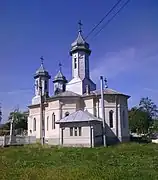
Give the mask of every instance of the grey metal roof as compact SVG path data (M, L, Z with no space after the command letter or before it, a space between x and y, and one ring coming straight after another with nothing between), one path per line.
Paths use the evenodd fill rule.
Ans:
M62 73L60 69L57 74L54 78L54 81L52 82L58 81L62 81L67 82L66 78Z
M71 45L71 49L70 54L74 51L78 50L82 50L88 52L90 55L91 51L89 48L89 45L84 39L81 33L81 31L79 31L77 38Z
M129 97L130 97L130 96L117 91L109 88L105 88L107 89L104 89L104 94L113 95L123 95ZM101 91L99 90L94 90L96 91L92 91L91 90L90 95L100 95L101 93ZM85 93L85 95L86 95L86 94ZM83 94L83 96L84 96L84 95Z
M77 38L71 45L72 46L81 45L85 45L86 42L82 36L81 32L79 31Z
M51 78L49 74L45 69L43 64L42 62L39 68L36 72L34 76L34 78L35 78L39 76L46 76L50 79Z
M56 123L60 123L71 122L79 122L94 121L101 121L99 122L103 121L101 119L96 117L90 113L86 110L87 111L80 110L78 111L77 111L73 113L68 116L67 116L62 119L57 121Z
M80 95L71 91L64 91L66 92L62 92L54 96L55 97L64 97L68 96L69 97L73 96L74 98L74 96L77 97L82 97Z

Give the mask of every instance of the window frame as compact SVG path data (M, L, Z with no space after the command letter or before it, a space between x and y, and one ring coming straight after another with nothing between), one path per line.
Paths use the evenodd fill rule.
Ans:
M109 112L109 124L110 128L113 128L114 127L113 116L114 112L115 111L111 110Z
M76 127L74 127L74 136L78 136L78 128Z
M36 123L36 118L34 118L33 121L33 131L36 131L36 125L37 121Z
M55 113L53 111L52 116L52 130L56 129L55 128Z
M73 136L74 132L73 134L73 129L75 128L71 127L70 128L70 136Z
M75 56L74 61L74 69L77 69L77 58Z
M47 116L47 131L49 131L49 116Z
M82 127L78 127L78 136L82 136Z

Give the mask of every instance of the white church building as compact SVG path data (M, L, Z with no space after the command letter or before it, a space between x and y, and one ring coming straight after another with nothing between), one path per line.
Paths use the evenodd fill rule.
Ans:
M53 95L49 95L49 81L51 77L44 67L42 61L40 68L36 72L34 76L35 82L35 95L32 100L32 104L27 107L29 107L28 128L28 136L36 136L37 141L43 139L47 143L53 145L74 146L95 147L103 144L103 123L102 119L101 96L101 91L96 89L96 84L90 79L89 59L91 52L89 45L83 38L81 29L80 28L77 39L71 44L70 54L72 57L72 79L68 82L62 72L61 67L53 80L54 86L54 91ZM106 88L105 87L104 92L105 129L106 143L109 144L113 144L119 142L125 142L129 141L128 111L128 100L129 96L112 89ZM42 107L40 104L42 96Z

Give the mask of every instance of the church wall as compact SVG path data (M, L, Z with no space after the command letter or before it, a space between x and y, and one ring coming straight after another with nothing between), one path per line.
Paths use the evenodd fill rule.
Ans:
M120 96L120 102L119 100L120 104L120 127L121 135L122 139L120 140L124 141L128 141L129 139L129 129L128 114L128 107L127 103L128 105L127 101L128 101L126 97L122 96L121 98Z
M68 91L71 91L76 93L82 95L82 83L81 79L77 78L72 79L66 86L66 90Z
M96 90L96 84L94 83L90 80L86 78L83 80L83 93L86 93L86 87L88 84L90 91L92 91Z
M94 114L94 105L93 98L88 98L84 100L84 105L86 110L92 114Z
M116 109L116 102L115 95L106 96L108 95L104 96L104 100L105 116L105 121L107 125L108 128L106 128L106 132L107 136L112 137L118 136L117 135L117 117L116 119L117 115L117 110L118 106ZM101 103L101 99L100 97L98 105L100 106L97 109L97 113L100 118L102 118L102 110ZM110 111L114 112L113 113L113 127L110 127L109 116Z
M36 138L40 138L40 108L34 108L29 110L28 125L28 136L36 136ZM36 120L36 131L34 128L34 120Z
M52 138L59 139L59 125L57 124L55 124L55 128L54 130L53 119L53 112L55 116L55 122L60 119L60 104L59 100L57 100L49 102L48 107L46 107L45 114L45 136L46 140L48 138Z
M93 134L94 138L94 146L98 146L103 144L102 128L102 123L98 123L95 122L94 126L93 124L93 130L94 136Z

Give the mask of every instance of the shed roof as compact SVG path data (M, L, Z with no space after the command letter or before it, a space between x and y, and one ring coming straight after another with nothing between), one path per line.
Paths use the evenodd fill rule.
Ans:
M79 110L73 113L68 116L67 116L62 119L57 121L56 123L61 124L59 123L74 122L79 122L94 121L100 121L101 123L102 119L96 117L90 113L86 110L87 111Z

